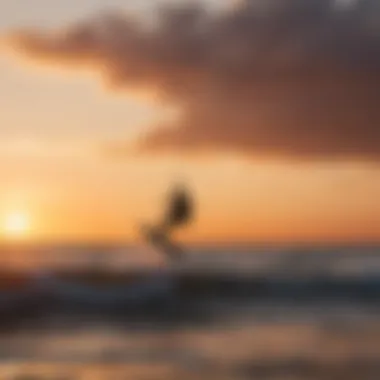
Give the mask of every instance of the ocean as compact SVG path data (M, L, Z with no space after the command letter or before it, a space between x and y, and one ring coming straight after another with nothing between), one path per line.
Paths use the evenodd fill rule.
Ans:
M155 252L146 249L114 246L62 246L38 247L2 247L2 276L0 296L1 319L0 342L0 379L61 379L73 380L132 379L319 379L380 380L380 248L375 246L327 247L255 247L191 248L180 263L169 264Z

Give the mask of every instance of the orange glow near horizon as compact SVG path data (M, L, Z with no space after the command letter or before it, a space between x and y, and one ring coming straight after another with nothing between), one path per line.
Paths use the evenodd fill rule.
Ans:
M377 171L349 167L336 169L319 169L309 166L295 170L283 164L246 164L233 161L221 161L173 164L163 160L136 160L130 163L109 161L87 162L85 171L75 159L68 167L54 164L54 177L49 171L40 177L31 172L23 178L23 194L19 194L19 199L11 196L21 189L21 184L14 179L7 192L0 192L1 214L3 222L2 234L6 239L15 238L31 241L86 242L140 242L139 226L143 223L157 220L165 208L165 195L176 173L183 172L187 182L194 193L196 212L194 223L179 233L178 238L182 241L192 243L247 243L251 242L286 243L298 242L343 243L380 241L380 205L376 196L380 190L380 182L375 175ZM44 167L49 164L43 161L38 165Z

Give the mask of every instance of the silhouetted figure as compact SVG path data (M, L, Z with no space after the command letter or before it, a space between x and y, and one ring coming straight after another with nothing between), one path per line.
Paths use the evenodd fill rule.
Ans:
M161 228L166 232L170 232L170 228L171 229L182 226L190 221L192 214L193 208L192 201L189 194L184 187L176 187L170 197L169 205L165 219Z
M170 236L175 229L181 227L190 222L193 216L193 204L189 192L182 186L177 186L170 195L167 209L162 222L157 226L153 227L149 226L143 226L143 233L154 246L157 247L167 255L171 259L178 259L182 257L183 252L181 248L170 240Z

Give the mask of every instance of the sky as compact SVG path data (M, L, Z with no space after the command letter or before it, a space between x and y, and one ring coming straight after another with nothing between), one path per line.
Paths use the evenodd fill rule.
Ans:
M136 241L140 223L160 218L168 188L177 181L186 182L193 191L197 206L195 223L183 232L182 238L194 242L273 242L380 242L380 127L380 21L380 9L374 0L285 0L174 2L105 0L0 0L0 222L0 237L8 239L6 224L12 214L26 214L30 227L25 238L37 241Z

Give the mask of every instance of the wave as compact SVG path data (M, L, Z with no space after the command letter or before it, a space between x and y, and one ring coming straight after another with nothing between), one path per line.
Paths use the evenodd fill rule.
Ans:
M53 306L68 311L81 307L88 308L93 311L139 309L143 312L153 306L159 309L176 306L198 309L203 305L221 302L226 304L245 303L250 305L261 302L348 302L354 304L380 305L380 275L351 277L321 276L304 277L282 276L264 276L236 273L213 273L209 271L166 273L162 271L140 272L117 274L103 274L87 272L78 273L63 272L36 274L16 289L7 289L4 285L0 291L0 310L6 315L5 311L24 310L45 313Z

